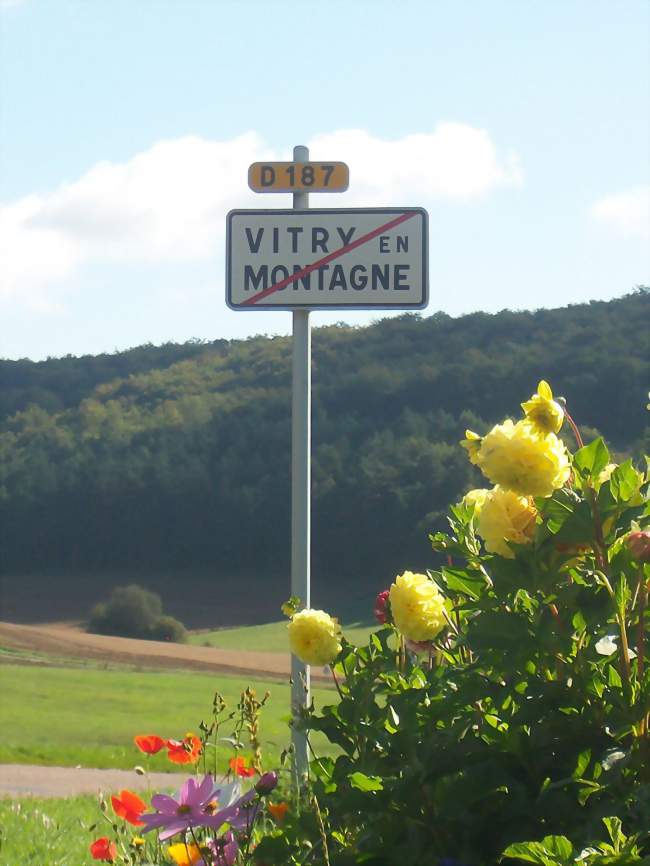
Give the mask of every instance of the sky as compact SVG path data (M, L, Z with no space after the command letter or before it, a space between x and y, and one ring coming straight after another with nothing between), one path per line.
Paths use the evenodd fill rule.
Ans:
M247 168L253 161L291 158L293 145L308 145L312 159L346 161L351 183L346 193L310 196L312 207L425 207L429 214L430 304L422 315L551 307L619 297L650 281L650 8L648 0L320 0L0 0L0 357L14 359L111 352L147 343L291 333L291 312L227 309L224 288L226 214L232 208L290 208L290 195L256 195L247 188ZM342 321L362 326L387 314L373 310L313 312L313 326Z

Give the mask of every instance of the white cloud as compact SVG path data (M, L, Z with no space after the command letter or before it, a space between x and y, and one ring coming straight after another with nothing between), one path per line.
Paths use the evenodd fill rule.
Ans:
M0 207L0 301L6 298L39 310L55 309L73 276L87 263L117 262L145 264L197 260L223 256L225 214L235 206L288 207L288 196L254 196L246 187L247 168L252 161L288 158L268 147L256 133L250 132L226 141L211 141L194 135L160 142L123 163L99 162L77 180L44 195L30 195ZM377 138L362 130L342 130L316 136L309 144L312 158L344 160L351 166L351 188L347 194L335 196L337 206L422 205L442 199L464 202L483 196L500 187L521 185L522 173L515 153L501 158L487 131L458 123L440 123L433 132L416 134L392 141Z
M650 238L650 186L644 186L603 198L596 202L591 208L591 215L597 220L626 236L639 236L643 238Z
M414 196L428 200L443 199L467 200L480 197L500 186L520 186L523 176L518 156L510 151L502 161L487 131L463 124L446 122L439 124L433 133L412 135L393 141L379 139L362 130L343 130L317 136L310 145L315 157L343 160L350 165L351 175L350 185L355 200L361 197L369 204L391 203L414 204L409 199Z

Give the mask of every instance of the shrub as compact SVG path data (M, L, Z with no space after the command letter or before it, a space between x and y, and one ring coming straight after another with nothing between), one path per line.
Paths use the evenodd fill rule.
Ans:
M187 631L183 623L171 616L167 615L163 615L157 619L151 628L148 637L153 640L173 642L176 643L185 643L187 640Z
M650 570L650 460L640 469L628 459L615 466L601 437L586 445L568 412L565 416L575 435L577 450L569 456L555 437L565 413L542 382L536 395L524 405L525 419L497 426L484 438L468 430L464 444L471 461L499 487L475 490L450 509L448 532L429 536L444 565L425 574L404 574L377 600L377 617L385 625L361 648L342 640L342 650L331 662L340 700L318 710L311 705L297 722L308 735L325 736L339 751L333 756L314 756L309 768L310 784L324 821L315 832L304 812L288 817L281 833L262 839L253 855L254 862L282 866L306 863L321 840L331 866L393 866L491 866L522 861L547 866L650 864L650 670L648 649ZM419 629L430 623L432 599L444 598L445 626L423 642Z
M162 600L158 594L135 584L115 588L107 601L97 604L91 612L87 630L94 633L129 637L162 640L182 641L186 639L185 627L180 622L163 614Z

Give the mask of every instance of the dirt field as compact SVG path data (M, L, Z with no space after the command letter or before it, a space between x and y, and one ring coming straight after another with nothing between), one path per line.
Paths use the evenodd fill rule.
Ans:
M290 655L286 654L228 650L206 647L88 634L73 624L60 623L44 625L22 625L0 622L0 646L46 654L54 659L75 658L93 659L100 662L128 664L145 668L179 669L272 677L286 679L290 672ZM312 668L312 678L325 680L330 678L320 670Z

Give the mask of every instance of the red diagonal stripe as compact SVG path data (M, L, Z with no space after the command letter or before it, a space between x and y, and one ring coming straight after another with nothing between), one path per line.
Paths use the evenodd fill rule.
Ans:
M346 245L298 271L243 302L241 306L254 304L271 294L302 278L320 267L362 245L382 233L391 229L416 215L419 211L409 211L369 232Z

